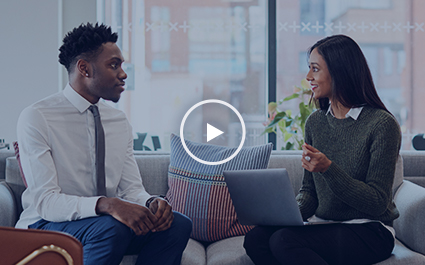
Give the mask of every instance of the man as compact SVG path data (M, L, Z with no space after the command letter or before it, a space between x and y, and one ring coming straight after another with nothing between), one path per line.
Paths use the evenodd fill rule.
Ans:
M46 98L28 107L21 113L18 123L18 139L23 170L28 186L22 196L23 211L16 227L61 231L71 234L82 243L84 250L84 264L119 264L125 254L139 254L137 264L179 264L192 228L191 221L185 216L173 211L167 201L160 197L150 196L144 189L136 162L133 155L133 139L131 126L123 113L109 106L100 99L117 102L124 89L126 74L121 67L124 59L116 43L118 37L108 26L88 23L76 28L67 34L60 49L59 62L66 67L69 77L69 83L63 91Z

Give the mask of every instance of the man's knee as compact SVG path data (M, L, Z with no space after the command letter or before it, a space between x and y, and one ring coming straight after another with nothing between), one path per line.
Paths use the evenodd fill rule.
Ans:
M186 216L178 212L173 211L174 217L173 224L172 222L172 227L175 227L177 231L179 231L180 232L182 236L187 235L187 237L189 237L192 231L192 221Z
M131 229L122 223L111 216L107 215L103 216L100 216L96 223L93 227L94 231L93 232L93 238L98 238L102 240L109 240L113 242L120 242L117 244L122 244L124 240L130 241L131 237Z
M171 246L179 251L183 251L186 246L190 236L192 229L192 222L189 218L182 214L174 211L173 210L174 218L170 228L166 230L161 232L153 233L153 240L162 242L162 244L167 247L167 248Z
M84 250L84 264L118 264L124 255L131 241L131 230L126 226L111 216L107 215L104 216L94 217L87 230L87 232L83 242Z

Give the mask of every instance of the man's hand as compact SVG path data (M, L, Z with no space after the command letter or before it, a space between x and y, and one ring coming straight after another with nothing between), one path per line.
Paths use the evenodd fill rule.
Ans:
M158 231L162 231L166 230L170 227L174 217L171 205L165 200L159 197L154 199L150 204L149 208L158 220L155 225L155 228L151 231L155 232Z
M304 143L302 146L303 153L302 156L302 167L311 172L324 172L328 169L332 162L322 153L318 150L312 146L307 144L308 143Z
M96 207L96 214L108 214L129 227L134 231L136 235L145 235L150 231L155 229L159 231L156 227L158 223L158 217L153 214L149 209L143 206L122 200L118 198L109 198L103 197L98 200Z

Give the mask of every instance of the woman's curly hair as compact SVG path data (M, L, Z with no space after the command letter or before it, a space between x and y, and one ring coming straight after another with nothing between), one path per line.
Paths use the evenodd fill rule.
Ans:
M103 43L111 42L116 43L118 37L117 33L113 33L110 27L103 24L99 25L97 22L94 26L90 23L82 24L78 27L67 33L63 40L63 45L59 49L60 52L59 57L59 61L67 70L69 74L72 71L73 67L79 59L84 59L89 61L93 59L102 51L101 47Z

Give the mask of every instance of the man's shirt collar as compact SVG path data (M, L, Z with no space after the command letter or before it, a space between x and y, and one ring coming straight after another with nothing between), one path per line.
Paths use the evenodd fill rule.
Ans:
M70 101L73 106L74 106L82 113L88 109L92 104L83 97L72 88L69 83L68 83L63 91L64 96ZM98 103L94 104L97 105Z

